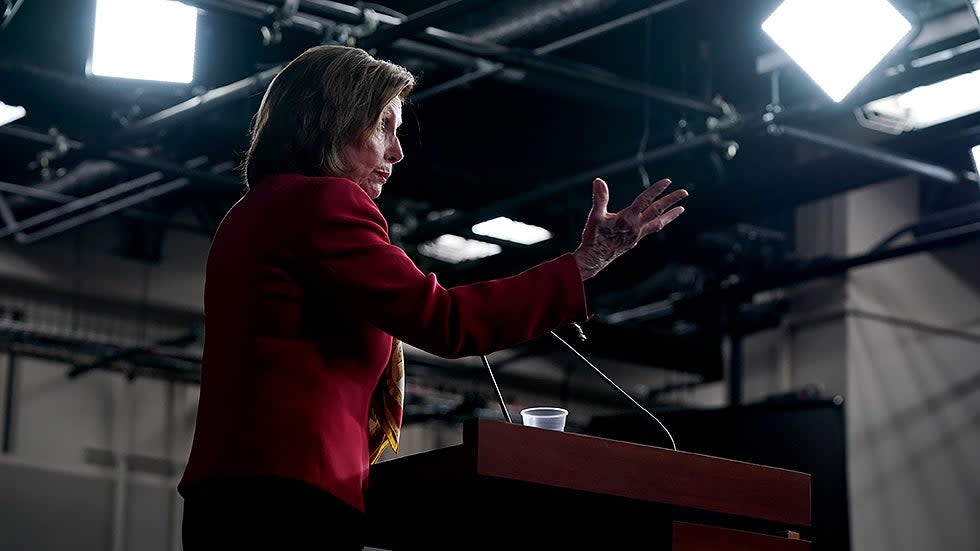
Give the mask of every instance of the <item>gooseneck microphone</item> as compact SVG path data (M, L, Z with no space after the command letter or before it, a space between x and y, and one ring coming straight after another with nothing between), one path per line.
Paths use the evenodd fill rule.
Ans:
M569 349L579 358L595 371L603 380L645 414L659 425L667 435L670 441L672 448L677 452L677 446L671 434L661 421L633 398L579 352L571 345L559 336L555 331L551 331L552 335ZM574 328L577 330L580 340L585 340L585 335L581 328L578 324L573 323Z
M555 332L551 330L553 336L596 372L603 380L651 419L656 422L667 435L673 449L677 452L677 446L670 432L662 422L607 376L597 367ZM488 372L502 412L508 423L513 423L486 355L482 355L481 359ZM577 323L572 323L578 334L580 340L586 340L584 332Z

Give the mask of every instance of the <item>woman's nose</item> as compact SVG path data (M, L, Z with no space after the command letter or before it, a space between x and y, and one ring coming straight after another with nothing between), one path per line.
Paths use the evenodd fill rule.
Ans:
M404 156L403 151L400 144L400 140L396 136L392 141L387 149L385 159L392 164L396 163L402 160Z

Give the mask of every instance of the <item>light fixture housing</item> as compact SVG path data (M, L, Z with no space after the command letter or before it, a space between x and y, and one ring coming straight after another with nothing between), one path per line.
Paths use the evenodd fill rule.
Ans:
M8 124L26 116L26 109L21 106L8 105L0 101L0 126Z
M190 84L194 75L198 9L172 0L97 0L93 46L89 67L90 74L98 76Z
M859 122L866 127L892 134L898 134L913 131L948 122L980 111L980 69L934 83L918 87L908 91L867 103L856 110Z
M418 249L421 254L452 264L456 264L466 261L488 257L501 253L502 249L499 245L476 240L468 239L452 234L444 234L434 240L420 244Z
M900 43L909 35L913 25L887 0L786 0L762 23L762 28L813 80L833 101L840 102Z
M504 217L498 217L472 226L472 233L525 245L530 245L550 239L553 235L547 230L537 226L527 224Z

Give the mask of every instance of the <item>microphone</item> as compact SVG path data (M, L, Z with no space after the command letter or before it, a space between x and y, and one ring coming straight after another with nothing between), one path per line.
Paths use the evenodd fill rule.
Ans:
M571 345L559 336L555 331L551 331L552 336L572 351L577 356L597 373L603 380L645 414L659 425L667 435L670 441L673 450L677 451L677 446L671 434L661 421L633 398L580 353ZM571 324L577 331L579 340L584 342L586 339L584 332L576 322Z
M495 390L500 407L507 422L511 423L513 422L508 411L500 390L497 384L487 357L486 355L482 355L481 358L490 376L491 382Z

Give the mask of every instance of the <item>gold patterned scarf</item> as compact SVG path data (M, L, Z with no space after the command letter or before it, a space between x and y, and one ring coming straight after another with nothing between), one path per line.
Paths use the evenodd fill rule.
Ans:
M393 339L389 362L372 394L369 412L368 429L370 461L373 465L378 460L386 447L391 446L392 450L397 452L403 413L403 406L405 391L404 354L401 340Z

